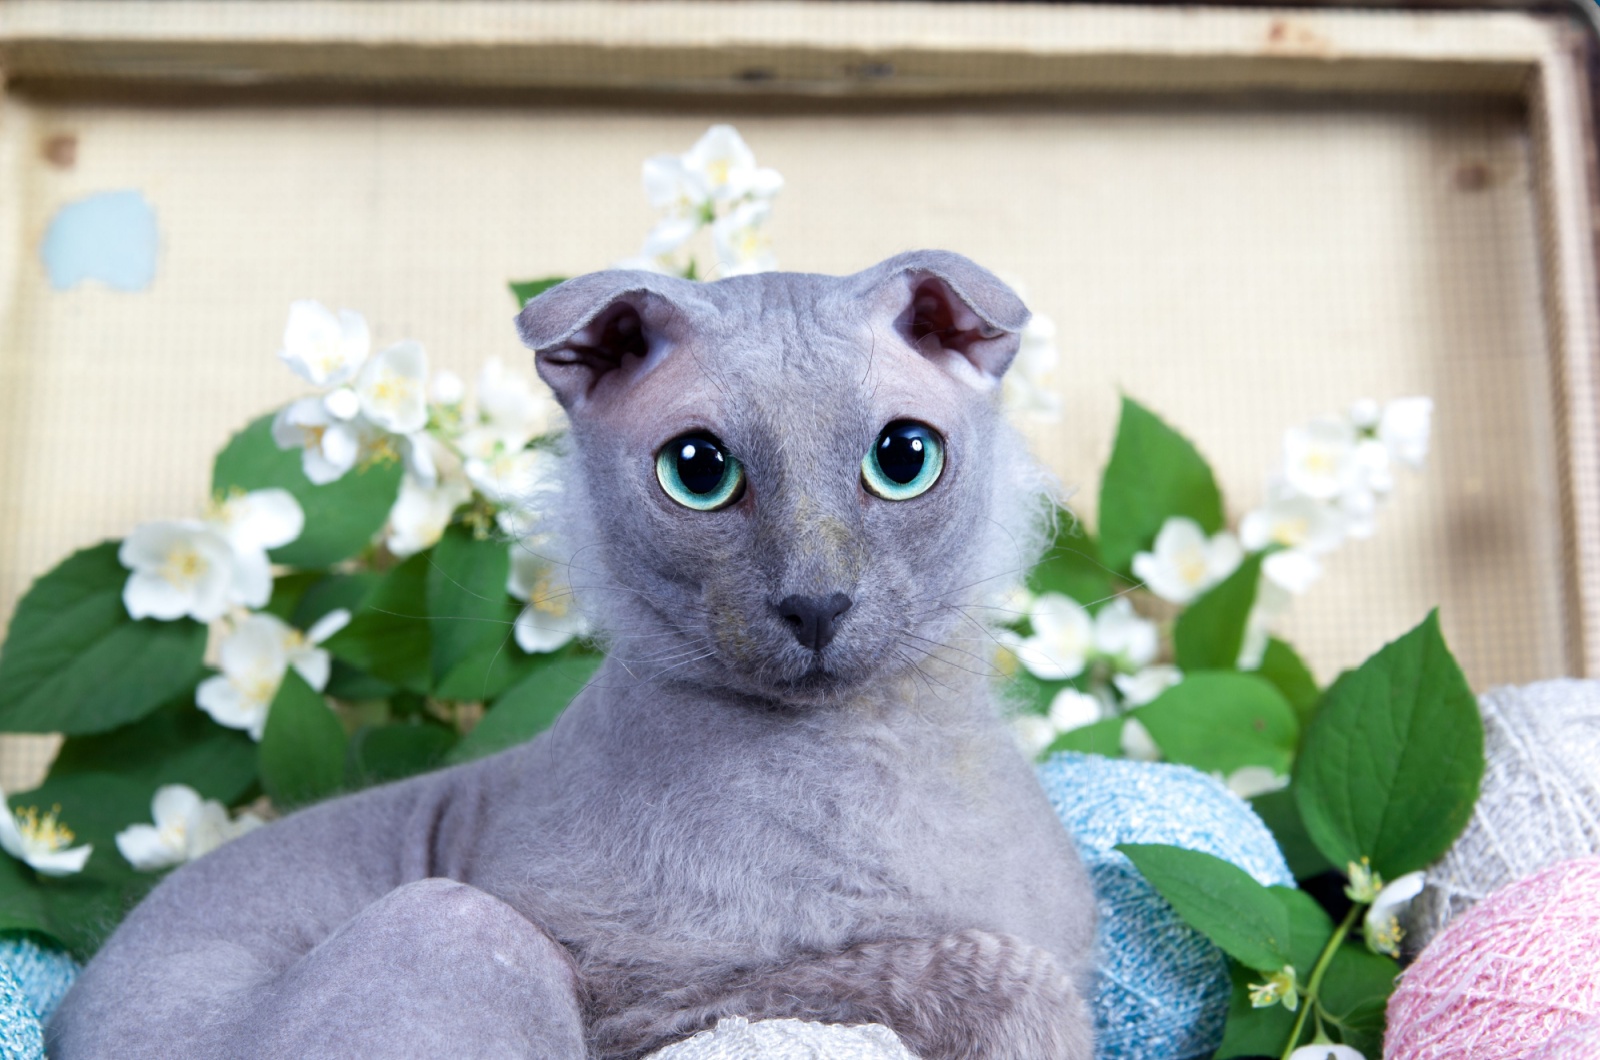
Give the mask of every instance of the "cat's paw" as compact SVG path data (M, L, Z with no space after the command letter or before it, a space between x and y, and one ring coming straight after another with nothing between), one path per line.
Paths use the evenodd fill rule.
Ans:
M906 993L895 1007L916 1012L916 1018L895 1028L921 1060L1088 1060L1093 1054L1092 1016L1075 983L1050 952L1014 936L971 930L932 940L926 966L919 975L899 984Z

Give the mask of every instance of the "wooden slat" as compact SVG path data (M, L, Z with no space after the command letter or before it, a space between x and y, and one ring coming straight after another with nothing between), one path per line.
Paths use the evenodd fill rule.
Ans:
M234 83L317 81L495 86L892 95L1064 91L1160 92L1187 89L1309 91L1458 91L1523 93L1532 69L1552 51L1550 26L1518 13L1301 12L1254 10L964 4L776 2L440 2L436 0L231 0L219 3L194 0L5 0L0 3L0 63L11 78L127 78Z

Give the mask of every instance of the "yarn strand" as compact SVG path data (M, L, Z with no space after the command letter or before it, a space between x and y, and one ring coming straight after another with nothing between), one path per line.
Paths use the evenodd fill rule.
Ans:
M1304 1003L1297 1015L1292 1031L1280 1060L1289 1060L1303 1031L1306 1019L1313 1009L1320 1009L1319 991L1321 983L1333 958L1349 933L1364 905L1358 903L1353 905L1322 950L1313 968L1304 993Z

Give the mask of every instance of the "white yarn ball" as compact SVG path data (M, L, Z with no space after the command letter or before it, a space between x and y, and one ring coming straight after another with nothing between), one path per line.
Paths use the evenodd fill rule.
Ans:
M700 1032L693 1037L653 1053L645 1060L917 1060L889 1028L875 1024L847 1026L782 1019L751 1021L736 1017L721 1020L714 1029Z
M1417 953L1450 921L1493 892L1557 862L1600 854L1600 681L1556 680L1494 689L1479 698L1484 723L1486 767L1481 794L1466 829L1448 853L1427 872L1427 887L1407 912L1407 949Z

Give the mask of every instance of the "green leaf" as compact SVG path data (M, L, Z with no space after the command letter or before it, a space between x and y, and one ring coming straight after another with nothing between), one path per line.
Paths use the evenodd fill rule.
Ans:
M1186 516L1197 522L1208 535L1223 527L1222 499L1210 467L1191 443L1143 406L1124 396L1114 448L1103 477L1099 500L1101 561L1126 577L1135 553L1149 548L1164 522L1172 516Z
M520 281L511 281L508 285L516 300L519 309L530 300L543 292L563 282L568 278L558 276L538 280Z
M426 587L431 553L424 552L414 555L381 577L372 587L347 626L322 644L333 656L385 682L419 693L429 692L432 630L428 614Z
M1334 933L1335 925L1327 913L1309 893L1295 888L1274 885L1268 889L1284 908L1290 922L1290 956L1300 984L1304 988L1319 957Z
M271 596L268 603L262 610L292 625L295 610L307 591L326 575L321 571L306 571L296 571L278 576L273 581Z
M1326 692L1302 744L1293 786L1302 819L1317 848L1337 867L1369 856L1373 868L1389 880L1430 865L1448 849L1467 822L1477 798L1484 769L1483 730L1476 700L1442 637L1436 610L1413 630L1380 650L1357 670L1345 674Z
M306 572L317 580L307 588L286 620L299 629L308 630L319 620L335 610L346 609L354 615L382 579L382 575L371 571L358 571L346 574L328 574L321 572Z
M557 657L503 694L472 730L446 756L446 764L456 764L480 758L526 741L549 727L595 673L603 658L590 654L571 654Z
M1313 843L1302 822L1293 792L1285 789L1257 796L1249 800L1253 809L1271 831L1293 875L1299 880L1305 880L1334 868Z
M59 942L50 917L41 882L24 863L0 851L0 931L30 931L42 933Z
M1236 570L1220 583L1209 590L1178 616L1174 631L1174 645L1177 665L1185 673L1201 670L1235 670L1244 640L1247 622L1256 597L1263 554L1257 553L1246 558Z
M1248 1056L1278 1057L1283 1053L1296 1017L1280 1004L1258 1009L1250 1004L1249 985L1263 981L1263 976L1255 971L1235 964L1230 968L1233 988L1223 1040L1215 1056L1221 1058ZM1290 949L1291 963L1303 988L1317 959L1333 932L1333 923L1313 898L1301 891L1275 886L1268 889L1283 906L1290 923ZM1301 1035L1301 1043L1313 1036L1314 1023L1309 1020Z
M382 528L397 497L403 468L396 459L384 459L347 473L335 482L315 486L303 474L301 450L280 450L271 437L272 413L255 420L232 438L214 464L212 489L219 494L277 487L292 493L305 513L305 527L299 539L269 553L275 562L301 568L327 567L362 551Z
M393 724L362 727L349 742L350 774L353 784L362 787L410 776L430 770L441 763L446 753L456 742L456 734L451 730L436 724Z
M1193 766L1207 772L1230 773L1245 765L1262 765L1287 775L1300 730L1291 707L1274 686L1253 674L1192 672L1150 703L1134 711L1168 759Z
M270 709L259 749L259 769L264 788L277 806L285 809L312 802L336 792L343 783L347 741L343 728L320 694L313 690L292 668L286 674Z
M136 872L122 857L115 844L115 834L132 823L151 822L151 789L145 784L120 776L88 772L50 778L33 791L12 796L8 801L13 808L32 806L45 811L60 806L58 820L74 832L73 845L88 843L94 847L83 871L66 877L41 877L20 863L7 877L8 890L14 875L31 890L48 923L37 926L83 959L90 955L145 893L160 879L160 874ZM6 902L26 909L30 900L14 893Z
M1294 709L1303 727L1309 723L1321 693L1313 674L1292 646L1276 638L1269 638L1262 661L1256 672L1276 686Z
M477 538L470 529L458 525L448 528L433 551L426 582L428 613L433 621L432 646L432 676L436 685L468 658L483 651L494 652L506 643L512 628L505 619L508 609L507 583L511 560L506 542Z
M1070 512L1058 509L1055 517L1057 532L1050 549L1028 575L1028 587L1035 594L1053 592L1064 594L1091 609L1096 609L1115 596L1116 590L1112 572L1099 560L1099 547L1093 537L1084 532ZM1014 616L1005 616L1005 623L1010 624Z
M1342 1041L1367 1056L1376 1057L1382 1054L1386 1007L1400 969L1398 963L1388 957L1371 953L1363 944L1345 943L1335 954L1324 976L1318 993L1326 1013L1338 1026Z
M204 796L232 806L256 784L256 746L244 732L219 726L196 707L191 697L169 704L136 723L102 734L67 738L48 772L52 780L88 773L116 774L146 791L145 806L160 785L178 783L188 785Z
M74 554L34 583L17 606L0 658L0 731L80 734L103 732L134 721L197 685L204 674L205 627L189 619L164 622L151 619L135 621L129 617L121 593L130 573L117 560L118 542L108 542Z
M523 651L514 640L513 625L522 605L514 601L508 601L498 620L500 632L496 639L484 641L438 680L433 693L438 699L462 701L489 702L545 664L547 658L541 653L530 654Z
M1045 753L1051 755L1063 751L1073 751L1115 758L1123 757L1121 734L1125 719L1120 717L1101 720L1061 734L1050 744Z
M1158 844L1120 844L1115 848L1125 854L1182 918L1217 944L1222 950L1249 967L1273 973L1290 963L1290 916L1272 892L1234 864L1202 852Z

